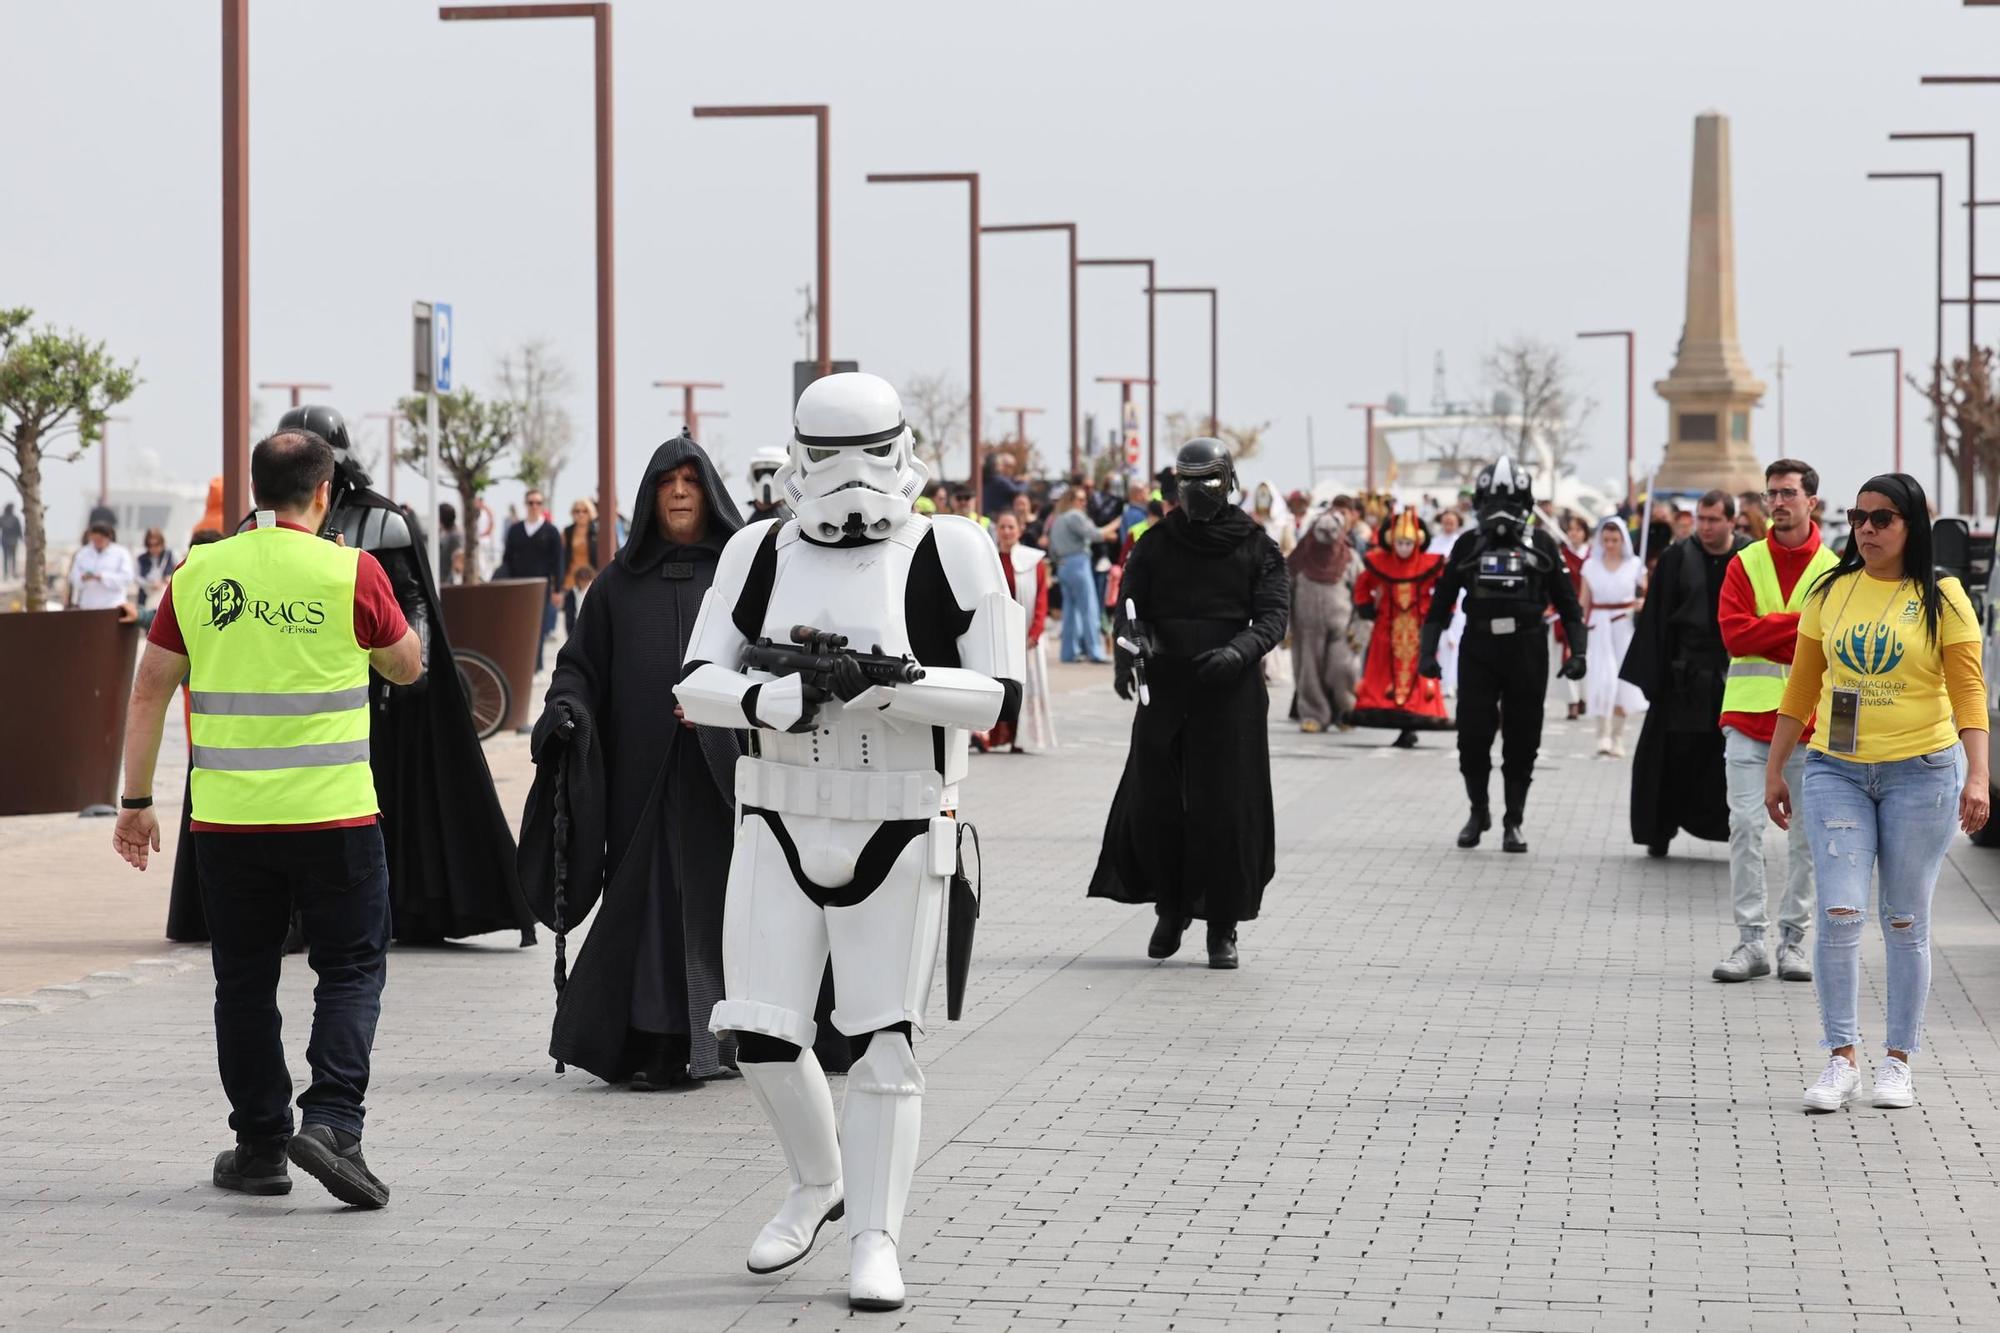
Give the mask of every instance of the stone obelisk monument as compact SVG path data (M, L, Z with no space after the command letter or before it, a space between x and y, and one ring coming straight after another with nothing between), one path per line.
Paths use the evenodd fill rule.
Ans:
M1742 356L1737 333L1729 125L1727 117L1710 111L1696 118L1685 319L1675 363L1668 377L1654 385L1669 407L1669 443L1654 485L1665 489L1700 490L1717 487L1733 492L1762 489L1762 469L1753 446L1753 408L1766 390Z

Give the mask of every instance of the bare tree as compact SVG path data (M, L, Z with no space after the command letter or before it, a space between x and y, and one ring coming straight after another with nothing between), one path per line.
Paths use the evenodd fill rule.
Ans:
M1988 496L1996 494L1995 486L2000 484L2000 400L1996 400L1993 378L1995 354L1991 348L1979 348L1974 359L1952 358L1941 386L1935 393L1931 384L1910 376L1910 382L1930 401L1943 424L1942 444L1953 471L1963 477L1969 468L1984 477ZM1969 494L1961 501L1966 509L1972 508ZM1935 498L1942 509L1942 497Z
M569 368L544 339L529 339L500 359L498 373L502 400L511 406L517 433L517 477L531 489L540 489L553 500L553 490L571 454L575 438L575 424L561 401L573 386Z
M965 440L965 428L969 414L969 398L965 390L946 372L934 372L912 376L900 390L906 417L912 425L917 455L930 466L934 478L942 477L945 454Z
M1267 421L1248 425L1233 426L1227 423L1214 423L1215 433L1213 437L1222 440L1230 449L1237 461L1246 461L1257 454L1272 423ZM1173 410L1168 412L1165 423L1165 443L1170 451L1177 451L1187 440L1209 436L1211 422L1205 411L1187 410Z
M482 400L467 387L437 396L439 435L437 452L440 470L451 478L458 495L469 538L476 532L479 495L499 479L519 441L514 405L503 399ZM398 407L409 430L410 443L402 451L403 460L416 466L425 458L426 397L414 396L400 400ZM464 583L479 583L478 541L469 539L464 546Z
M1507 419L1492 428L1493 444L1513 458L1533 458L1536 437L1547 447L1558 474L1570 474L1585 445L1581 429L1596 404L1577 396L1573 372L1562 349L1522 334L1493 348L1483 363L1490 390L1511 400L1513 411L1504 414Z

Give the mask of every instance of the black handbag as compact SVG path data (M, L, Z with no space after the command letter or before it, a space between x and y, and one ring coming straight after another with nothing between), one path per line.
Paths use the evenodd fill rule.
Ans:
M957 1021L961 1016L976 926L981 904L981 849L976 826L960 822L956 842L956 866L949 880L946 949L947 1014L950 1020ZM974 856L969 872L962 844L968 832L973 836Z

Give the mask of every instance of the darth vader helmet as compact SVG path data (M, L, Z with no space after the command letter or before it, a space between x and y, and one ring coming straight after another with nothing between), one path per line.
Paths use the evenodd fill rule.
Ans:
M929 472L914 456L913 441L895 389L880 377L859 371L828 375L806 387L795 410L795 432L787 462L776 475L777 485L808 539L824 543L887 539L911 513Z
M332 447L335 457L336 490L365 489L373 483L353 451L348 431L342 414L332 407L323 405L300 405L289 409L278 421L278 430L301 429L318 435Z
M1237 478L1231 453L1222 441L1208 437L1199 437L1183 443L1176 457L1175 474L1179 504L1194 522L1210 522L1226 509L1237 486Z

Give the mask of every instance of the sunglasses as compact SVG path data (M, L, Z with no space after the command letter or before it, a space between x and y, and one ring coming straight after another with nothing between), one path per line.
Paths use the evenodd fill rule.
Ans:
M1803 498L1804 492L1794 488L1784 488L1782 489L1768 489L1762 493L1766 501L1773 504L1782 503Z
M1849 524L1852 529L1858 530L1866 526L1872 526L1879 530L1887 530L1902 516L1892 508L1869 510L1851 508L1846 511Z

